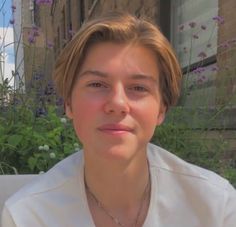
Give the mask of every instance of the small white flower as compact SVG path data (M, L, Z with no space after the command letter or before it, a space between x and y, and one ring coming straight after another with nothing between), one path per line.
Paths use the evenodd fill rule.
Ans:
M80 151L80 149L81 148L77 147L73 150L76 152Z
M57 155L53 152L52 151L49 155L51 159L54 159L56 156Z
M44 145L43 148L43 150L48 151L49 150L49 146L48 145Z
M65 118L60 118L61 123L65 124L66 122L67 124L67 119Z
M39 145L38 150L44 150L44 146L40 146Z
M40 171L39 174L43 174L44 172L45 171Z
M78 143L74 143L74 147L77 148L79 147L79 144Z

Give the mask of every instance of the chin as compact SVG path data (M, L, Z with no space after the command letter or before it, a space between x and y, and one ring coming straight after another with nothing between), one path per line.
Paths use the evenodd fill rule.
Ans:
M114 160L121 161L125 161L125 162L129 161L134 157L137 152L137 150L133 148L129 145L113 145L109 147L105 147L102 149L97 150L99 156L104 158L108 160Z

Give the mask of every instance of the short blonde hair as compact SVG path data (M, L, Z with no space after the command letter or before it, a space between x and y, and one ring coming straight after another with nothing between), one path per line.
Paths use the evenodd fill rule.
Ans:
M163 102L167 109L171 106L176 104L177 101L180 94L181 69L174 52L169 42L168 41L156 26L146 20L137 18L127 13L113 12L87 22L83 26L63 50L57 60L53 74L53 78L59 95L66 101L70 98L77 76L89 47L94 44L103 42L126 43L136 43L148 48L156 54L159 71L159 77L160 89Z

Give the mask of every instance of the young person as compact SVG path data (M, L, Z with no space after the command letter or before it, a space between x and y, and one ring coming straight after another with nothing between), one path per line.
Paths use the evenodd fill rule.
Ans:
M167 151L161 148L149 143L156 127L162 123L168 108L176 103L180 90L181 71L179 65L170 45L161 33L157 27L146 21L124 13L112 13L86 23L62 52L55 67L54 79L60 95L64 98L67 116L72 120L77 135L83 145L83 150L70 156L38 178L36 182L30 184L17 193L6 202L2 217L3 227L62 227L66 226L97 227L159 227L236 227L236 192L229 182L212 172L185 162Z

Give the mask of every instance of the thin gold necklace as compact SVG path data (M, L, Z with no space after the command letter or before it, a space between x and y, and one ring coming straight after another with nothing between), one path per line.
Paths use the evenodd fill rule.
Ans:
M98 207L103 210L106 215L110 217L115 224L122 227L126 227L118 218L113 215L109 211L97 198L91 191L86 182L85 180L85 186L87 191L92 197ZM138 223L139 218L141 214L142 209L144 204L145 198L146 200L146 195L148 195L150 190L149 191L150 179L150 174L148 180L148 181L143 194L142 196L142 200L140 205L139 208L137 215L135 219L134 224L132 224L132 227L136 227Z

